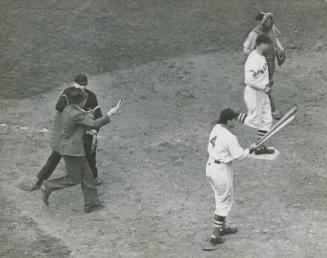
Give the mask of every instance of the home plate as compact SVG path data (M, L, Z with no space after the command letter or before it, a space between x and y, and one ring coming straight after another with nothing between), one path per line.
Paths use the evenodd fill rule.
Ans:
M268 160L272 160L276 159L279 155L280 153L276 148L272 147L268 147L268 149L272 149L276 151L272 154L264 154L256 155L254 152L248 156L251 158L258 159Z

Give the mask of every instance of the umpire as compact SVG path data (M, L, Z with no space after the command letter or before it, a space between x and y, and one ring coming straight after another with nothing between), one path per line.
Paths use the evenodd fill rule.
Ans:
M86 159L88 162L95 180L96 184L102 184L98 176L98 172L96 164L96 139L99 129L94 130L87 131L84 137L84 144ZM75 81L74 86L79 87L87 94L87 98L83 108L86 112L87 111L95 110L94 115L94 119L97 119L103 116L100 108L98 105L98 101L96 95L90 90L86 88L88 83L88 77L82 74L80 74L75 77Z

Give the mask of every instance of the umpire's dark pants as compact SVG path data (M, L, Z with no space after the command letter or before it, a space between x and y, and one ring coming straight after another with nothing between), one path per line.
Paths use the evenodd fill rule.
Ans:
M64 155L63 157L65 164L66 171L66 175L62 177L46 181L45 186L48 192L50 193L57 190L66 188L74 186L81 183L82 193L83 191L84 203L85 207L95 205L99 203L95 182L90 169L88 163L85 158L80 156L78 157L72 156L68 156Z
M90 167L93 174L94 179L96 179L98 176L98 171L96 165L96 149L92 150L94 151L91 150L93 137L92 135L87 135L87 133L84 137L84 148L86 156L86 158L88 162Z
M61 154L55 151L52 151L45 165L42 167L37 176L37 185L42 185L43 181L48 179L52 174L54 170L55 170L61 159ZM86 159L88 162L92 172L94 180L98 177L98 173L96 165L96 152L91 153L91 148L89 145L85 144L84 148L85 146Z
M41 185L43 181L49 178L50 177L57 166L61 159L61 156L59 152L53 151L52 151L45 165L42 167L37 176L38 181L37 182L38 185Z

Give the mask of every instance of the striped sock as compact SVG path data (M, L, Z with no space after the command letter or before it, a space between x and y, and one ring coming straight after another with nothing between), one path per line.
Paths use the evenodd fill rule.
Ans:
M219 231L223 230L223 226L225 222L225 217L217 215L215 215L214 222L214 226L216 229L217 227Z
M247 116L247 114L241 113L240 113L237 118L238 122L241 122L239 123L244 124L244 122Z
M257 130L258 140L259 140L269 131L266 130Z

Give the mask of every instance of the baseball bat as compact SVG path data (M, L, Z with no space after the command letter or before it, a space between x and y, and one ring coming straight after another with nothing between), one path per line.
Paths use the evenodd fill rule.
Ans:
M277 128L273 131L270 132L268 136L264 139L263 138L256 144L259 146L261 145L269 139L274 135L285 127L289 124L295 119L295 115L293 115L290 117L285 121L285 119L283 124L282 124ZM265 135L266 136L268 133Z
M272 127L270 131L265 134L260 140L259 142L263 140L265 140L265 138L269 136L270 132L271 133L282 124L290 117L298 111L296 110L298 110L296 106L294 106Z

